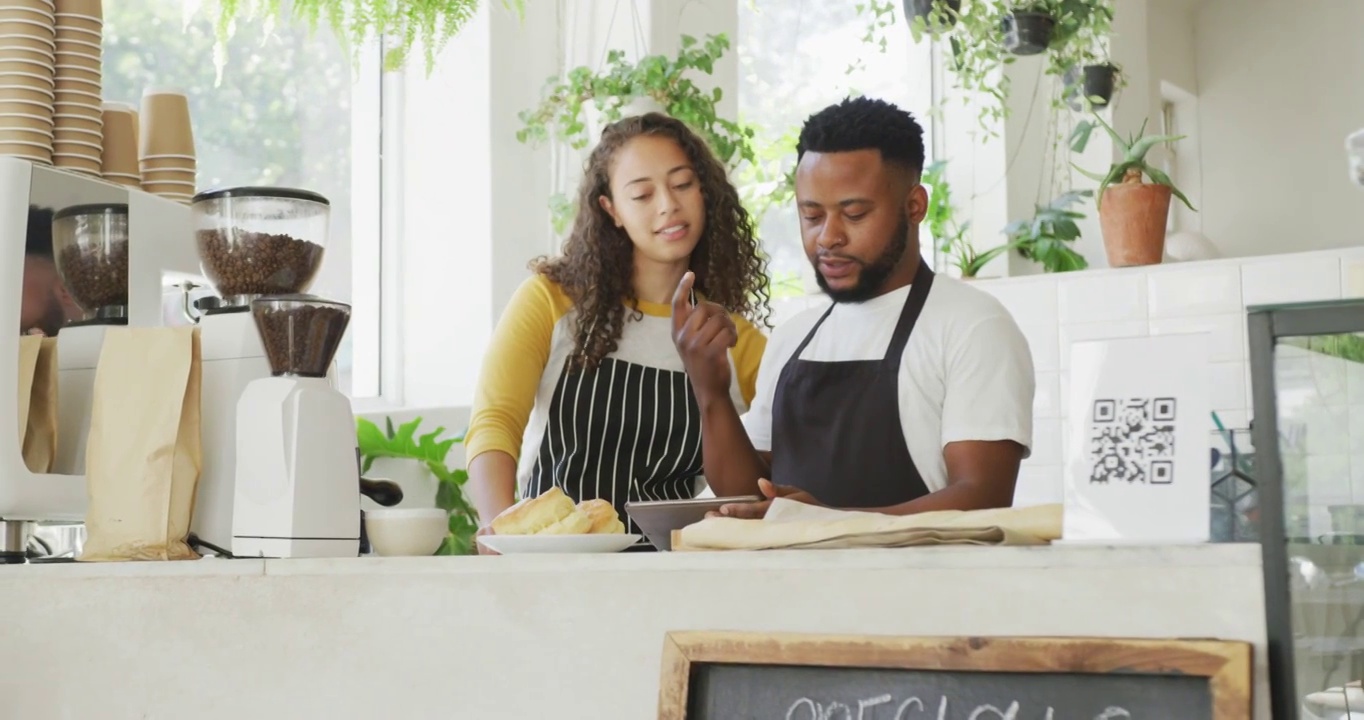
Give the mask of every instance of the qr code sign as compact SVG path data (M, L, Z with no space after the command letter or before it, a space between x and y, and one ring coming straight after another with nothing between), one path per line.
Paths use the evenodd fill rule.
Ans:
M1101 399L1095 401L1089 434L1090 458L1092 462L1090 483L1126 482L1130 483L1171 484L1174 478L1176 403L1174 398L1142 399Z

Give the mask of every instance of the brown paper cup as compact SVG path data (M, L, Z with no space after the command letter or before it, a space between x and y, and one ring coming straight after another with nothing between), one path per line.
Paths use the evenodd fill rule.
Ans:
M11 32L7 33L0 32L0 47L7 49L18 49L45 52L50 54L55 52L55 37L46 37L42 35L34 35L26 30L20 33Z
M5 128L0 130L0 143L34 144L37 148L52 144L51 134L46 131L38 131L23 129L11 129Z
M100 109L84 104L54 103L54 117L59 123L70 123L74 127L87 127L91 129L97 129L102 126L102 114ZM85 123L77 122L81 120L87 121ZM88 123L94 123L93 128Z
M17 47L5 44L4 40L0 40L0 61L34 61L42 63L49 67L56 67L56 56L54 51L50 49L40 49L29 47Z
M191 156L147 156L140 158L141 167L143 172L161 170L186 171L193 172L196 168L196 159Z
M0 8L0 23L12 20L24 21L31 20L55 25L54 14L45 8L38 8L22 6L6 5Z
M128 175L140 182L141 176L137 153L137 134L132 113L126 109L113 104L106 104L103 111L102 146L102 171L107 175Z
M103 0L55 0L54 4L56 13L71 13L103 18Z
M54 95L50 90L42 90L33 88L16 86L6 86L0 80L0 103L8 101L25 103L34 102L41 103L46 106L52 106Z
M46 78L52 78L55 84L55 77L53 64L42 61L33 61L13 59L0 59L0 76L16 75L18 77L25 77L29 75L34 75L41 79L35 80L38 86L45 86Z
M50 152L42 151L36 148L8 145L10 144L0 144L0 155L21 158L29 161L46 165L52 165L52 158Z
M140 189L140 181L135 178L130 179L120 176L111 176L107 174L103 174L100 176L108 182L119 185L132 188Z
M98 131L93 132L82 129L76 129L60 126L56 126L53 131L54 139L58 142L64 142L68 141L90 143L94 144L100 147L102 152L103 144L103 133Z
M57 82L64 80L77 80L101 86L103 78L100 70L81 65L69 64L56 64L54 76Z
M0 114L27 114L53 118L51 101L0 100Z
M6 7L27 8L34 9L43 11L49 14L55 14L55 3L48 0L7 0Z
M0 113L0 127L12 129L20 129L53 133L54 127L52 118L37 114L9 113Z
M149 88L143 95L140 112L141 132L139 153L142 157L165 154L186 155L195 155L190 113L186 96L181 92L169 89Z
M101 70L102 55L98 53L92 53L84 49L61 49L52 51L56 65L83 67L92 70Z
M104 23L102 18L81 13L63 12L54 13L56 27L59 35L63 28L77 28L98 33L102 32Z
M55 81L53 72L33 72L29 69L0 72L0 86L35 88L49 91L53 89Z
M64 37L56 37L54 43L56 51L60 53L77 53L102 59L102 46L99 41L87 35L74 37L69 35Z
M99 82L93 82L86 80L67 77L68 78L57 78L55 82L57 97L61 98L63 93L77 93L81 97L102 97L102 88Z
M143 184L161 184L186 185L193 187L196 183L196 176L194 172L159 170L142 170L141 177Z
M39 19L21 18L8 18L0 22L0 36L15 35L28 36L46 42L50 45L55 39L55 29L52 22Z
M100 170L100 162L97 157L93 158L86 155L76 155L68 153L62 153L54 152L52 155L53 164L59 167L71 168L83 170L90 173L98 174Z

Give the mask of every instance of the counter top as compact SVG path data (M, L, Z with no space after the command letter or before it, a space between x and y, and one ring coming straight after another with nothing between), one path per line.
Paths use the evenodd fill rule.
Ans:
M1189 567L1261 566L1261 552L1258 543L1163 545L1067 545L1020 547L952 546L881 549L588 554L532 554L491 557L372 557L321 559L222 559L210 557L195 561L96 563L56 563L0 567L0 583L18 577L136 577L378 575L445 575L517 573L560 573L725 570L781 571L790 569L811 570L975 569L1010 568L1161 567L1173 564Z
M0 568L0 602L6 621L0 628L0 673L6 717L99 717L103 720L366 718L555 718L559 720L633 719L655 717L665 634L685 630L910 636L1084 636L1140 638L1213 637L1254 643L1257 720L1267 720L1264 603L1259 546L1255 544L1185 546L921 547L902 549L308 560L205 560L184 562L32 565Z

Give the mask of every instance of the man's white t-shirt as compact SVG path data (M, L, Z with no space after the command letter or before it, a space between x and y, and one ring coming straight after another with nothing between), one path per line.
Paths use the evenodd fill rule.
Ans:
M930 492L942 489L948 483L943 448L951 442L1012 440L1031 450L1032 416L1035 387L1034 367L1028 343L1010 313L992 296L951 277L938 275L907 343L898 376L900 422L911 457ZM910 289L906 287L862 303L838 303L803 352L800 359L827 362L870 360L884 357ZM742 420L756 451L772 451L772 410L777 380L796 348L829 306L823 305L805 311L775 329L764 354L751 407Z

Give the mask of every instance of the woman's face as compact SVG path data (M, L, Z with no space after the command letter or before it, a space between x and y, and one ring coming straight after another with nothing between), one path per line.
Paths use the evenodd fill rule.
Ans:
M635 247L636 255L659 263L673 263L686 260L696 247L704 229L705 211L699 179L685 151L672 138L643 135L629 140L616 154L610 173L610 197L600 197L601 206L628 235Z

